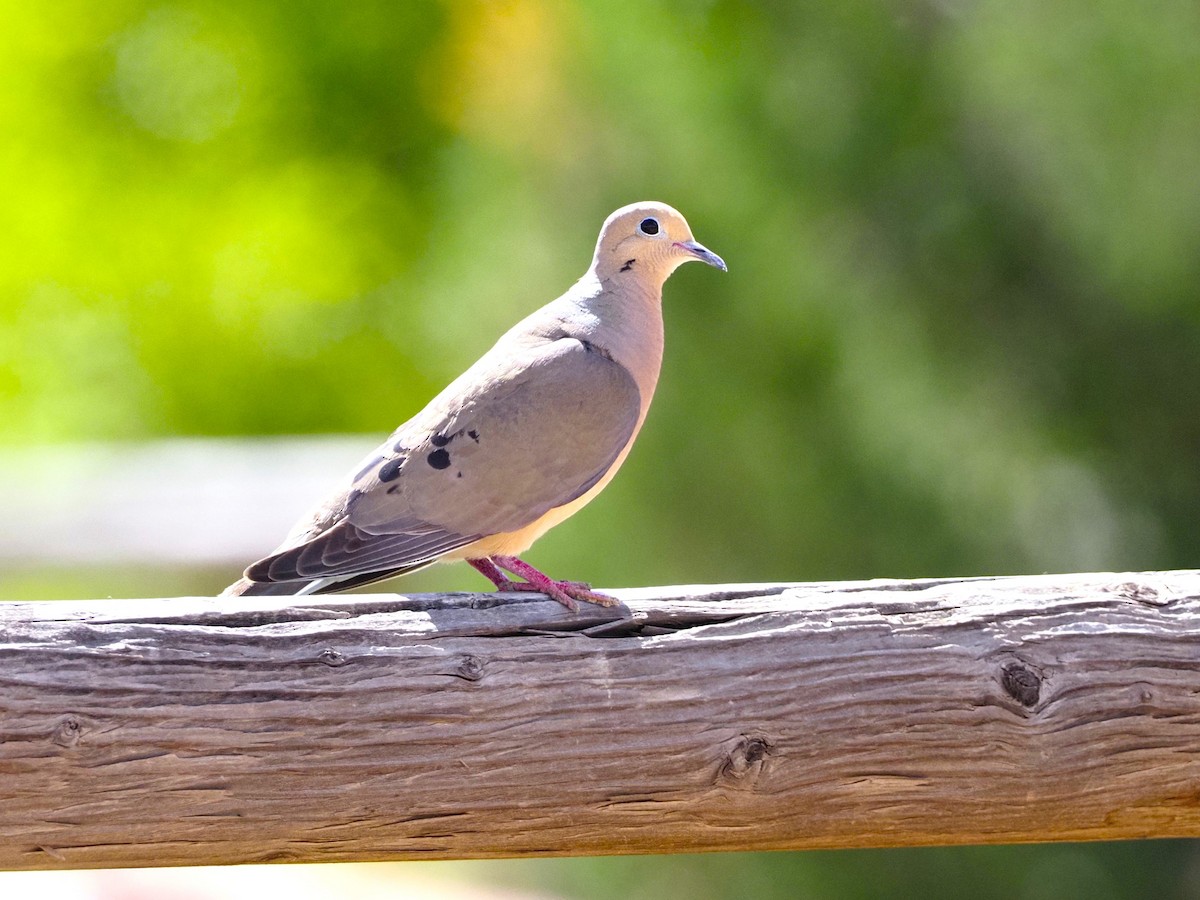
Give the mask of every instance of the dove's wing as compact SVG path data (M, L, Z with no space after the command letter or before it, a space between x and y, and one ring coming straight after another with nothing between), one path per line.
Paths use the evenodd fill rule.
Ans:
M570 337L524 347L505 360L498 347L419 414L399 429L358 474L348 492L326 505L326 516L317 518L323 528L298 535L299 542L248 567L246 577L256 581L286 581L337 578L420 565L489 535L518 530L584 494L606 474L633 437L639 419L640 395L632 375L597 346Z

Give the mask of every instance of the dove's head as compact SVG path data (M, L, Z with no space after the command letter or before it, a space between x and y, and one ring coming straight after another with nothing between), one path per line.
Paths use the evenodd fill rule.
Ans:
M592 268L601 281L630 277L654 280L660 285L679 265L692 260L699 260L727 272L724 261L695 240L688 224L680 213L668 205L655 202L640 202L618 209L607 218L600 232Z

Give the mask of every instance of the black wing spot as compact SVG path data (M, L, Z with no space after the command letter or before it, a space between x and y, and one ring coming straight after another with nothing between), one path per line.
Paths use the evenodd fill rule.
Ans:
M471 428L467 433L470 438L476 443L479 444L479 435L477 431Z
M622 272L630 271L637 260L634 258L626 261L619 271Z
M460 480L463 476L463 474L460 470L457 474L457 478L460 478Z
M392 485L387 488L386 493L390 495L395 493L399 490L400 486L398 485Z
M431 439L431 443L434 447L439 448L444 447L452 441L454 435L435 434Z
M428 464L433 468L441 470L449 467L451 463L449 452L444 449L439 449L430 453L427 457Z
M378 456L374 458L355 475L352 480L355 484L365 477L377 466L384 461L384 457Z
M380 468L378 477L380 481L386 483L394 480L399 476L402 466L406 461L406 457L398 457L388 461Z

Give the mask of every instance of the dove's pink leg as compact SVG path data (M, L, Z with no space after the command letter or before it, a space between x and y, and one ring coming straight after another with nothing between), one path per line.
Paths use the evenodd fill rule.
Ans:
M510 556L496 556L491 558L467 559L469 563L492 582L499 591L526 591L543 593L572 610L576 609L575 599L605 606L612 606L618 603L615 599L591 590L587 583L554 580L519 558ZM502 569L506 570L525 579L525 581L515 581L506 577Z
M498 591L509 591L514 589L514 583L488 558L471 558L466 561L492 582Z

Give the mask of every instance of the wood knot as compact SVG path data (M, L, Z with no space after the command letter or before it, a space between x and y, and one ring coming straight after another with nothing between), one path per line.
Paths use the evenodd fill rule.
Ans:
M331 647L326 647L319 652L318 657L318 661L330 667L339 667L346 664L347 660L342 653Z
M748 786L754 782L764 769L767 759L775 749L765 737L744 734L739 736L734 746L730 749L720 767L720 776L722 780L741 783Z
M1025 665L1020 663L1010 663L1004 667L1001 677L1001 683L1005 691L1014 699L1025 707L1034 707L1039 700L1042 677Z
M484 676L485 662L479 657L472 655L466 655L455 670L453 674L458 677L471 682L479 681Z
M51 742L62 747L71 747L77 744L87 729L83 721L75 715L67 715L58 721L51 735Z

